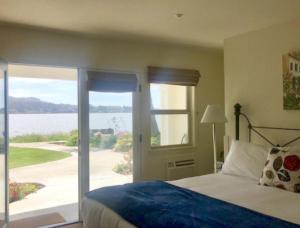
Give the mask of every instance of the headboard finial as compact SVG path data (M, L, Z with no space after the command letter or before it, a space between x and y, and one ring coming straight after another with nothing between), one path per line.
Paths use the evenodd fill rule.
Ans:
M234 106L235 111L235 115L239 115L240 113L240 111L242 107L239 103L236 103Z
M241 113L241 108L242 106L238 103L237 102L234 106L234 108L235 112L234 112L236 120L236 127L235 125L236 131L236 140L239 140L239 117Z

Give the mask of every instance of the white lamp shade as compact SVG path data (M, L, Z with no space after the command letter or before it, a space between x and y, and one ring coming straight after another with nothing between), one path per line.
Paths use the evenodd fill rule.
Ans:
M223 123L227 122L227 118L226 120L225 114L222 108L218 105L208 105L206 108L206 109L201 120L201 123Z

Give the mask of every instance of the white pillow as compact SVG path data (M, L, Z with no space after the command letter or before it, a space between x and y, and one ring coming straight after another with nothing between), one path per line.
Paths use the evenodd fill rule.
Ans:
M222 168L222 173L227 174L246 177L254 179L259 180L262 174L263 169L266 162L268 154L271 148L264 146L260 145L256 145L251 143L239 141L234 140L231 145L229 153L226 158L224 164Z

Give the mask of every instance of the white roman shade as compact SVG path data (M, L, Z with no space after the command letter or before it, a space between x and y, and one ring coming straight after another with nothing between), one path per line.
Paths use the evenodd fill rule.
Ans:
M193 86L197 86L198 83L200 78L200 74L198 70L187 69L183 69L169 68L161 67L149 66L148 69L148 82L150 83L169 84L174 85Z
M137 78L135 74L123 73L117 73L98 71L89 71L87 72L88 76L88 86L89 91L106 92L135 92L137 87Z

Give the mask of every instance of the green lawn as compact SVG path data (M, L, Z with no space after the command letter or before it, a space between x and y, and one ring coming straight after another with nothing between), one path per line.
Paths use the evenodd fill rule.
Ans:
M70 153L53 151L49 150L30 148L24 148L10 147L9 154L9 169L26 166L43 163L62 159L72 156L71 155Z

